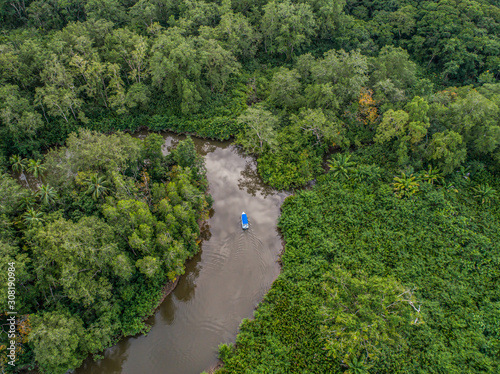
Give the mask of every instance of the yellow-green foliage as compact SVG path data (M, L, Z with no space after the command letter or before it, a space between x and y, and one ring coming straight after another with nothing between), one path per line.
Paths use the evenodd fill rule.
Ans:
M282 273L255 313L254 320L244 320L234 348L224 351L224 366L220 373L264 372L269 373L338 373L357 368L366 372L386 373L405 372L475 372L496 373L500 368L499 300L500 254L499 210L497 206L486 207L473 197L476 192L462 184L459 194L424 182L421 193L408 199L400 199L392 194L390 185L341 182L331 174L324 177L312 191L303 191L286 199L279 225L286 241Z

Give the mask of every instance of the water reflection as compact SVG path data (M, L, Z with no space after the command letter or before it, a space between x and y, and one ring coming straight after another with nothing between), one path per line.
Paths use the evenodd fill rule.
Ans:
M184 275L181 276L179 283L173 293L178 300L186 302L194 297L197 285L196 280L200 273L201 267L201 263L202 251L201 251L191 259L186 267L186 271Z
M282 192L277 192L263 184L256 172L253 160L241 154L239 150L228 142L218 142L193 138L198 152L204 155L210 188L214 203L208 221L201 226L202 251L189 261L176 289L166 298L153 318L148 320L152 327L148 335L125 339L113 348L106 350L104 359L96 363L89 359L82 368L76 369L76 374L104 374L115 373L138 374L198 374L217 363L217 348L219 344L233 342L242 319L251 317L254 309L279 273L280 269L278 262L281 244L276 228L281 203L287 195ZM184 136L177 137L165 135L164 151L169 152ZM245 231L241 230L240 217L242 211L247 212L251 228ZM144 132L140 135L144 137L148 134Z
M207 220L206 222L202 222L200 226L200 239L202 243L210 240L211 236L210 226ZM215 212L213 209L210 209L209 214L209 218L211 218Z
M241 172L241 176L238 180L238 186L240 190L244 190L248 193L255 197L257 193L260 193L263 197L267 197L269 195L275 194L276 190L262 182L260 178L254 160L247 162L244 168Z
M88 359L85 361L83 366L77 370L82 370L85 372L94 373L92 372L111 374L117 374L124 373L123 368L123 364L127 359L132 339L127 339L120 342L115 346L105 351L104 356L105 358L101 360L95 361Z
M171 325L175 319L176 305L172 297L167 297L161 306L159 315L161 316L163 323L164 321L167 325Z

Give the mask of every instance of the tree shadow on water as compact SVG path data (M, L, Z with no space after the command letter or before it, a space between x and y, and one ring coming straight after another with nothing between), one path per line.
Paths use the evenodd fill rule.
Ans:
M96 373L117 374L121 374L122 372L123 363L127 360L130 346L130 338L126 338L121 340L118 344L105 350L103 354L105 359L94 361L92 356L90 356L83 362L82 366L75 370L73 374L87 374Z
M244 168L241 172L241 176L238 180L238 188L241 190L246 190L246 192L254 197L259 193L265 197L276 194L276 190L270 186L264 183L258 174L256 166L254 161L249 161L251 162L247 162Z
M202 251L201 251L193 257L187 264L185 274L181 276L178 284L173 293L178 300L185 302L190 300L194 297L195 293L196 286L196 281L199 276L201 268L201 257Z

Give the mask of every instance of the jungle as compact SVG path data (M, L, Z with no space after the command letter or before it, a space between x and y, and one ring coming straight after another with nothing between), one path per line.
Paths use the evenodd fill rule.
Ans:
M220 345L221 373L496 373L500 371L500 245L498 196L500 161L500 4L495 0L271 0L0 0L0 188L1 312L7 309L8 262L15 262L19 289L18 368L37 368L43 373L63 373L80 365L89 352L97 355L121 336L147 331L143 321L160 300L162 287L183 273L184 262L198 251L199 225L211 204L203 162L189 138L164 157L161 136L152 133L142 142L129 134L146 127L152 132L166 130L220 140L231 139L257 160L259 176L272 187L294 192L283 204L279 227L284 238L283 271L251 319L243 320L236 343ZM6 313L2 317L1 355L7 354ZM15 179L28 174L33 185L25 189ZM13 371L2 356L2 370Z

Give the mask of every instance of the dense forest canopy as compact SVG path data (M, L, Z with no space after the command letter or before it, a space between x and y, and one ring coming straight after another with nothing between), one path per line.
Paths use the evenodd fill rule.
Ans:
M470 158L486 156L494 165L499 162L498 85L500 58L499 23L500 11L496 5L485 1L430 1L418 2L314 1L226 2L186 1L107 1L98 3L91 1L5 1L1 2L2 32L0 39L0 102L2 150L5 164L10 155L37 156L53 144L62 143L72 131L82 127L100 131L131 130L144 126L157 130L168 129L222 139L238 135L242 145L260 158L260 172L271 185L285 188L302 185L321 172L320 161L331 145L344 149L376 142L394 148L400 164L421 167L430 162L447 174ZM261 112L245 112L247 107L268 112L264 117Z
M437 188L428 181L421 182L419 196L414 198L400 198L390 193L393 186L375 179L343 178L341 174L332 172L322 177L314 189L286 199L279 225L287 242L283 258L284 270L254 315L255 320L245 320L241 326L235 349L227 345L221 346L221 356L226 364L221 373L267 372L274 373L495 373L500 369L499 298L500 259L498 206L486 208L461 175L454 177L453 182L457 189ZM362 163L352 162L351 169L359 173L364 169ZM485 173L473 175L478 180L488 177Z
M184 261L196 251L197 219L203 217L209 202L203 165L189 140L166 158L161 153L161 138L151 134L143 143L116 131L170 130L219 139L234 138L241 148L258 159L258 170L265 182L276 188L295 189L317 180L317 187L287 200L280 223L287 245L283 259L284 271L256 313L254 322L244 322L235 348L221 346L226 372L434 372L495 372L499 371L498 218L497 198L500 151L500 4L493 0L376 1L358 0L260 0L256 1L148 0L0 0L0 243L3 258L16 259L24 309L19 344L26 365L37 363L42 371L53 374L78 366L87 352L99 352L116 337L143 330L142 319L156 302L162 285L182 272ZM11 174L26 172L38 181L32 192L17 185ZM57 362L48 347L53 340L61 342Z
M198 251L199 226L197 221L206 217L211 200L205 193L207 185L202 157L197 155L191 138L182 142L167 157L162 154L163 137L153 133L142 141L122 133L106 136L83 129L79 134L71 134L65 146L46 153L44 165L34 166L39 160L18 159L18 171L32 174L37 187L21 188L16 181L4 173L0 182L0 247L3 261L1 265L3 283L0 302L2 306L7 306L7 270L9 262L15 262L18 291L16 302L19 308L18 367L32 366L35 358L41 372L57 374L79 366L89 353L96 353L111 345L117 337L135 334L148 330L143 321L156 307L162 296L162 286L184 273L184 262ZM7 365L5 343L2 349L2 369L12 368Z

